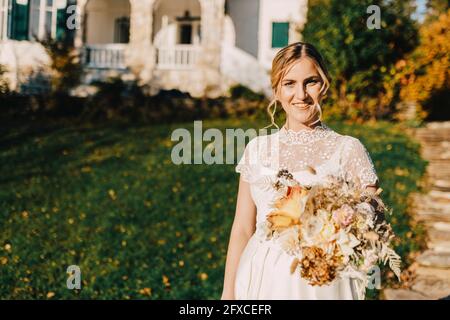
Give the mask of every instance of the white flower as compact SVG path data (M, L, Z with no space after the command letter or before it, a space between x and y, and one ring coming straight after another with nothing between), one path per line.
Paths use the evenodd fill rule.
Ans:
M336 229L328 211L321 209L319 209L315 215L311 215L306 219L302 226L302 239L306 245L316 245L325 244L330 242L335 239L336 235Z
M374 214L375 213L374 209L370 204L366 202L363 202L356 205L356 206L358 210L363 211L366 213L370 214Z
M341 251L345 257L348 257L354 253L354 249L353 248L357 246L360 242L352 233L348 233L344 231L346 230L341 229L338 234L337 243L340 247Z
M299 234L298 229L295 227L291 227L293 228L289 228L281 233L280 234L277 240L279 241L282 248L285 251L289 254L294 255L298 252L300 247Z
M362 270L367 272L368 271L375 265L378 259L378 257L375 250L364 250L363 253L364 262L362 266L361 267Z
M373 222L375 215L375 209L368 203L364 202L357 204L356 208L361 214L361 215L365 217L366 222L365 223L371 228L373 228Z
M332 214L334 221L340 225L344 227L347 227L352 221L355 213L352 207L346 204L344 204L339 208L333 211Z

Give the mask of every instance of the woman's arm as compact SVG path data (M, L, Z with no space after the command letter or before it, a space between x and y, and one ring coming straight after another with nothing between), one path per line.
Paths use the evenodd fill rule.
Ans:
M241 177L239 181L239 187L234 221L232 226L228 248L225 270L224 283L221 299L224 300L231 300L235 299L234 294L234 287L235 277L241 254L256 228L256 207L251 196L249 183L245 181Z

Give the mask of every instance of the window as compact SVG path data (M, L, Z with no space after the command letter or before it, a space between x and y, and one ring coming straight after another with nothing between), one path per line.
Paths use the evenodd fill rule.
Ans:
M177 33L178 33L177 43L182 44L192 44L196 45L200 43L201 34L200 23L201 25L201 20L200 16L192 16L189 10L186 10L183 16L175 17L178 25L178 29Z
M53 0L48 0L46 1L45 14L45 31L44 36L46 37L50 37L54 38L55 37L56 29L56 21L53 20L55 20L57 16L56 11L56 7L53 6Z
M8 24L8 35L11 39L18 40L27 40L28 38L29 8L29 3L22 1L10 0L9 5L9 12L10 12L9 16L10 18Z
M192 42L192 25L190 24L184 24L180 25L180 43L183 44L191 44Z
M272 48L279 48L287 46L289 42L289 23L287 22L273 22L272 27Z
M50 0L30 0L30 11L29 34L30 39L37 39L56 38L57 32L58 6L66 8L60 4L65 2Z
M40 21L42 20L40 17L40 8L41 4L40 0L31 0L30 5L30 10L29 35L31 39L38 38L40 38L41 33L40 30Z
M128 43L129 41L129 36L130 22L129 17L122 17L115 20L115 22L114 43Z

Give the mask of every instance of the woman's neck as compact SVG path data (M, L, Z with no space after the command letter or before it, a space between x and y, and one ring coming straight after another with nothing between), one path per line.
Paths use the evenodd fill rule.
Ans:
M284 125L285 128L289 130L295 131L308 130L313 130L315 127L320 126L323 124L321 123L323 122L319 121L313 124L306 124L298 122L289 122L287 121Z

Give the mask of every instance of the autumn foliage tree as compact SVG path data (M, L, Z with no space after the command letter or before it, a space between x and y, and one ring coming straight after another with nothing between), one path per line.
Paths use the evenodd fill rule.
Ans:
M415 9L414 2L395 0L389 1L349 0L345 1L337 0L310 0L309 4L307 22L302 34L304 41L314 44L323 55L329 66L333 81L329 96L331 101L326 106L327 110L326 114L334 118L366 119L387 117L392 114L399 91L396 75L396 68L404 57L418 45L417 24L411 17ZM372 4L379 8L380 28L369 28L367 22L372 13L368 9Z
M416 103L418 107L418 115L422 114L426 116L430 113L434 113L434 117L439 118L449 118L450 78L450 43L448 35L450 30L450 10L442 13L435 19L431 20L420 28L420 44L412 54L408 56L401 74L401 79L402 87L400 93L400 98L404 101L408 101Z

